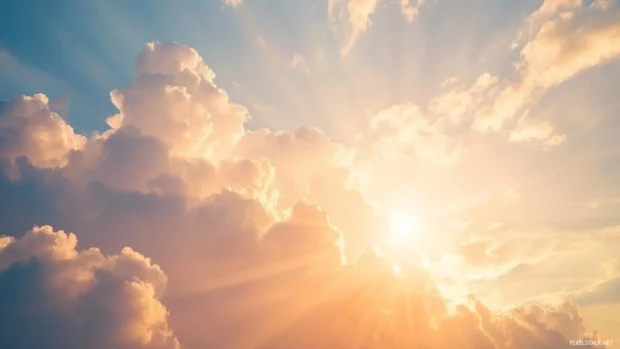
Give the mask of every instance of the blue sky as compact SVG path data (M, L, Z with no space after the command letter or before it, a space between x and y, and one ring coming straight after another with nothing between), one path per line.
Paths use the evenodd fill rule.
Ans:
M52 97L69 95L71 99L69 118L77 129L86 131L105 128L104 119L115 111L109 100L108 91L124 86L131 79L133 62L145 43L152 41L174 41L194 47L217 73L219 85L229 91L232 97L243 102L258 102L276 98L275 83L269 79L271 72L279 67L270 66L268 55L260 51L259 37L278 45L275 59L289 58L298 50L315 48L303 46L311 40L318 41L316 46L330 39L319 35L308 36L321 26L328 35L328 28L324 26L326 6L302 2L273 1L266 8L260 2L234 10L216 1L155 1L97 1L26 1L3 2L0 8L0 46L12 57L11 64L3 64L0 99L9 99L16 95L43 92ZM290 83L303 89L303 83L288 79ZM243 93L234 88L237 83L248 93ZM267 15L270 21L262 21Z
M12 59L1 69L0 99L9 99L15 95L43 92L54 98L70 98L68 118L77 130L84 131L105 129L104 119L115 111L108 98L108 91L124 86L131 79L133 63L143 44L152 41L176 41L196 49L216 73L218 85L227 90L233 99L249 107L255 116L255 124L288 128L319 121L319 126L328 127L335 113L345 111L351 117L360 117L368 110L375 112L386 104L412 100L419 103L429 99L443 80L453 75L474 79L481 71L511 69L495 56L506 55L506 45L523 18L537 6L537 1L501 2L490 0L429 2L422 10L425 14L411 24L401 19L397 6L380 5L372 20L372 27L345 61L337 59L342 36L329 25L326 1L253 1L234 8L228 7L217 1L117 1L48 1L27 0L3 2L0 6L0 46ZM299 53L314 68L310 76L300 76L289 70L287 64ZM336 95L343 105L323 110L314 104L323 102L325 89ZM317 95L318 102L296 101L290 95ZM323 65L313 62L320 51L330 59ZM368 94L377 96L377 101L365 101ZM357 78L365 78L365 82L358 85ZM481 63L484 54L490 63ZM267 46L262 48L261 38Z

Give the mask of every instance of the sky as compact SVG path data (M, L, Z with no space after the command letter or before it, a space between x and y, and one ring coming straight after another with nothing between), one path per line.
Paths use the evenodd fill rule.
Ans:
M620 137L620 2L615 0L310 0L58 1L24 0L0 3L0 314L8 314L9 322L0 323L0 348L327 348L567 348L578 339L601 348L620 344Z

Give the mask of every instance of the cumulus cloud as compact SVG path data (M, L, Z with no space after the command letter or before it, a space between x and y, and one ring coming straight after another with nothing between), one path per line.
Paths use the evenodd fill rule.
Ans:
M194 49L180 45L154 42L148 44L136 62L135 79L128 87L111 92L112 102L121 111L107 122L113 127L132 126L148 135L160 138L169 145L173 154L186 157L213 157L230 152L231 148L244 132L243 124L249 119L247 108L230 102L227 93L214 84L215 75Z
M346 241L345 248L350 256L356 256L385 226L385 222L366 201L359 191L350 186L351 176L350 165L355 155L353 150L330 139L322 130L315 128L303 127L293 131L272 131L264 128L249 132L240 140L236 149L236 156L252 159L267 158L274 169L273 183L279 194L277 207L287 209L299 201L305 199L315 202L330 213L331 222L343 232Z
M73 128L64 121L60 115L52 111L49 99L44 95L39 94L32 96L24 96L20 97L0 106L0 155L13 161L18 157L27 156L32 163L40 167L62 167L66 163L68 152L79 149L87 142L85 137L75 134Z
M169 327L167 310L160 301L167 283L166 275L148 259L129 248L125 248L119 255L105 256L97 249L76 251L77 240L75 235L53 230L51 226L35 227L20 238L0 237L0 310L7 321L0 328L0 346L11 348L181 348Z
M348 176L346 165L350 158L349 150L330 139L319 129L301 128L292 132L273 132L265 129L246 133L242 124L248 118L243 107L229 105L225 92L217 89L212 83L214 76L194 50L177 44L161 44L156 42L147 45L136 64L136 78L128 87L112 92L112 98L122 112L110 119L111 129L88 138L82 148L69 153L65 166L54 172L37 167L27 152L16 161L13 171L18 176L2 178L3 191L23 204L6 206L4 226L15 234L33 223L52 223L73 230L83 231L85 241L103 248L120 248L121 243L134 246L159 259L166 267L182 268L180 260L165 247L171 246L185 251L187 262L191 257L201 259L205 251L226 251L235 246L252 246L285 211L304 198L333 210L331 220L351 242L346 245L359 251L368 241L365 237L378 226L380 220L358 192L347 186ZM39 203L40 211L29 210L37 195L48 199ZM169 231L175 231L177 238L173 244L164 242ZM214 131L204 134L194 130L195 126ZM171 90L184 91L180 102L176 93L166 94ZM239 239L234 236L238 233L246 237ZM230 109L244 111L239 115ZM219 246L227 240L227 248ZM29 194L28 199L18 197Z
M284 253L296 256L315 253L324 254L321 258L325 258L327 263L333 268L339 267L344 261L344 256L342 256L342 233L332 225L328 214L315 204L311 204L304 201L300 201L292 207L287 218L273 225L267 233L263 241L269 248L278 250L278 254Z
M315 128L302 127L293 132L287 131L279 131L275 132L265 129L247 132L239 142L236 148L236 156L252 159L267 158L275 169L275 180L279 189L284 206L289 206L304 197L312 190L312 183L323 177L327 177L340 167L345 166L350 159L350 155L344 146L329 139L322 130Z

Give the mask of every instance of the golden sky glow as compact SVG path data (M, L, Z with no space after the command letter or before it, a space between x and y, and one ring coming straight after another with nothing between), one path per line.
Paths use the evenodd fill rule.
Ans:
M469 3L456 1L344 0L285 2L212 0L184 10L182 5L149 5L156 25L146 28L122 19L121 3L91 5L103 16L120 19L100 37L87 30L84 35L102 47L64 44L76 70L60 70L51 52L48 64L0 35L0 97L0 168L0 313L11 321L0 325L0 348L143 348L286 349L397 348L555 349L571 347L571 340L595 340L602 348L620 344L617 313L620 306L620 145L619 141L620 5L614 0L529 0L512 4L488 0ZM67 41L81 31L46 21ZM103 97L111 113L96 103Z

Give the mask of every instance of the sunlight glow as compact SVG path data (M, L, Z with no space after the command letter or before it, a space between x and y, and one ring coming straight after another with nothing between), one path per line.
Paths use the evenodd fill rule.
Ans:
M416 220L409 215L397 214L391 214L389 220L390 231L389 234L389 239L391 244L396 246L413 247L417 247L417 236L419 233L419 227Z
M390 220L390 228L392 232L401 235L406 235L410 234L413 229L414 224L413 223L410 219L398 217L391 217Z

